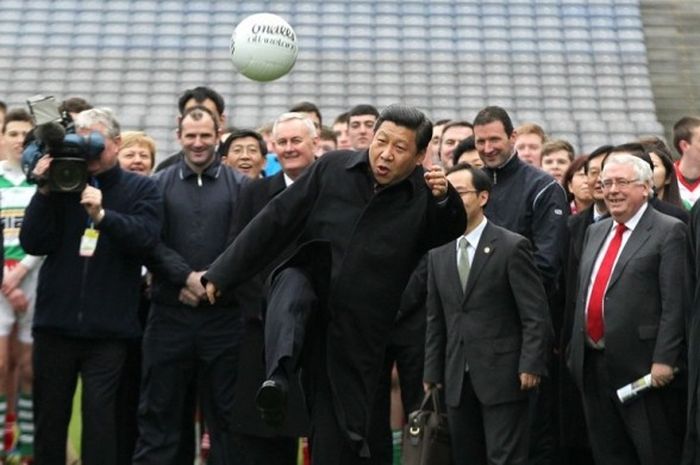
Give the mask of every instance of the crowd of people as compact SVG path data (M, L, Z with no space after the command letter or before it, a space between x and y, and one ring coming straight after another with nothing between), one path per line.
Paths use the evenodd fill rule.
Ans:
M192 464L201 443L210 464L297 464L300 438L309 438L308 462L319 465L396 463L391 431L434 390L444 393L454 464L700 465L696 292L700 183L700 118L685 116L674 125L672 149L659 137L649 137L580 154L568 141L552 138L535 122L514 126L505 108L487 106L470 120L431 119L411 106L357 104L325 127L320 108L303 101L256 130L229 126L235 114L213 88L195 87L180 95L175 133L182 150L158 158L156 142L138 128L121 128L116 114L76 97L63 101L59 111L71 117L79 136L101 135L103 152L85 158L86 182L78 188L59 193L52 179L62 175L56 158L48 152L25 174L21 155L35 128L34 118L26 109L0 107L0 204L4 241L0 331L0 463L64 465L75 388L81 380L82 464ZM636 381L633 399L618 395L618 389Z

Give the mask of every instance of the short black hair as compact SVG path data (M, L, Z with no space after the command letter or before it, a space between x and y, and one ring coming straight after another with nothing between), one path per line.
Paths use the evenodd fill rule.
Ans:
M603 161L603 167L605 162L610 155L614 153L625 153L641 159L648 163L652 172L654 168L653 162L649 154L641 143L637 142L627 143L618 145L612 148Z
M349 122L350 117L354 116L365 115L373 115L379 119L380 114L377 109L373 105L365 104L360 104L353 107L349 112L348 117Z
M514 129L512 121L506 110L498 106L488 106L478 112L473 122L473 126L485 125L496 121L501 122L508 137L512 135Z
M463 140L458 143L453 152L453 165L459 165L458 161L461 156L466 152L476 151L474 135L472 135Z
M213 101L220 116L223 114L225 109L225 105L223 97L217 92L210 88L205 86L200 86L192 89L188 89L179 97L178 104L179 113L184 117L185 105L189 100L194 99L197 104L200 105L208 99Z
M6 113L4 122L2 128L2 133L4 134L9 123L18 121L25 122L29 123L34 128L34 120L29 112L23 108L13 108Z
M0 101L0 112L5 113L7 110L7 106L5 102L1 100Z
M8 124L17 121L22 121L29 124L34 128L34 118L30 115L28 111L23 108L13 108L5 114L5 121L2 126L2 132L4 135Z
M93 105L91 104L85 99L81 97L71 97L62 101L58 109L60 113L66 112L73 113L79 113L86 110L92 109Z
M319 121L319 124L322 128L323 124L322 116L318 107L318 106L311 102L307 101L302 101L292 106L289 110L289 112L314 113L318 117Z
M321 140L332 141L337 145L337 137L335 133L331 128L324 126L322 126L320 131L320 135L319 136Z
M468 163L459 163L447 170L446 175L456 172L465 170L470 172L472 175L472 183L477 193L485 191L490 193L492 189L493 184L489 176L480 168L478 168Z
M218 138L219 128L219 122L218 118L214 115L210 109L201 105L196 105L185 110L178 122L178 136L182 131L182 124L186 117L192 115L192 119L196 121L202 118L202 113L207 114L211 117L214 123L215 134L216 134Z
M376 132L384 121L394 122L396 125L404 127L414 131L416 141L417 153L424 152L428 145L432 137L432 122L420 111L417 108L401 104L392 104L384 109L378 117L374 128ZM368 113L359 113L363 115Z
M433 126L442 126L450 122L452 120L448 118L442 118L444 119L440 119L433 123Z
M680 148L680 142L683 141L690 142L692 137L692 133L694 129L700 126L700 118L691 116L684 116L673 125L673 144L679 154L682 155L682 152Z
M343 123L347 124L349 120L349 111L347 111L342 113L337 116L333 123L333 125L340 123Z
M237 129L239 130L232 131L223 143L219 152L223 156L227 156L231 145L232 145L235 140L246 137L251 137L255 139L258 143L261 153L264 158L267 153L267 146L262 136L257 132L253 130L245 129Z
M614 147L611 145L607 144L599 147L593 150L588 156L584 165L584 172L588 175L590 161L594 159L602 156L606 158Z

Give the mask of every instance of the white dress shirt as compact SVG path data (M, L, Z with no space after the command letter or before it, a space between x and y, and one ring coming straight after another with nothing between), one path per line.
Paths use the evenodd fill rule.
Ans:
M618 224L614 219L610 230L602 246L599 251L591 274L589 278L586 301L585 310L586 322L587 320L588 306L595 278L597 275L607 250L615 234L615 230ZM646 201L633 216L624 224L627 228L623 234L620 248L613 262L612 270L614 270L618 260L632 233L637 226L642 216L648 207L648 203ZM604 335L596 344L587 336L589 342L596 348L600 349L604 348ZM604 322L605 308L605 300L603 299L602 317Z
M487 223L486 217L483 217L482 221L469 233L458 238L457 239L455 245L457 252L457 263L459 263L460 255L461 253L459 248L459 244L461 237L465 237L467 240L467 247L468 261L471 268L471 264L472 265L477 247L478 247L480 239Z

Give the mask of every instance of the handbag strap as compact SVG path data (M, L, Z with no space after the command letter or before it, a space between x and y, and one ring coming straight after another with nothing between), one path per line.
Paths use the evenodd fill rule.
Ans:
M421 403L420 410L426 410L428 406L428 403L432 401L433 411L438 414L442 414L440 407L440 396L439 389L435 386L433 386L425 393L423 401Z

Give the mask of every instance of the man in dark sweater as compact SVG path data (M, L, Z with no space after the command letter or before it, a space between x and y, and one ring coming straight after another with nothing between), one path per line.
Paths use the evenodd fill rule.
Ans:
M180 443L193 439L183 431L183 423L194 418L194 403L187 391L198 381L204 415L211 439L210 464L232 464L233 451L230 438L233 415L233 391L236 379L238 352L241 328L240 313L235 310L232 299L221 300L215 305L208 304L200 279L207 267L229 244L240 187L248 178L222 164L215 153L218 136L218 118L204 106L196 106L185 111L179 123L178 134L185 158L155 176L163 198L165 215L162 238L149 259L148 266L153 273L152 305L143 340L143 377L138 421L140 434L133 460L133 464L159 464L192 463L194 457L181 453Z
M75 121L78 133L84 136L95 130L105 137L105 149L98 158L87 160L89 183L80 193L51 193L46 185L40 187L27 208L20 234L21 245L30 254L47 256L40 271L33 328L34 346L35 462L43 464L65 463L66 440L73 396L79 374L83 383L82 406L83 439L82 458L85 463L116 464L115 399L129 339L140 336L140 326L137 313L141 278L141 257L155 246L160 232L162 203L154 182L148 178L121 170L117 162L120 139L120 126L110 110L92 109L80 113ZM40 160L34 172L40 179L46 177L53 158L49 155Z

